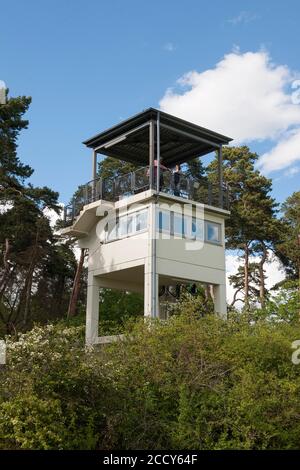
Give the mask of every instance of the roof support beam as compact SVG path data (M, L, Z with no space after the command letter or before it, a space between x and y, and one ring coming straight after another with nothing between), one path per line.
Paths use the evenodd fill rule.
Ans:
M202 149L199 145L195 148L188 148L187 150L186 145L184 149L180 148L183 147L179 145L175 150L164 152L164 156L168 161L171 160L181 159L191 155L191 154L195 154L195 158L198 154L200 154Z
M129 135L142 129L148 126L149 126L149 120L141 125L129 131L119 135L117 138L113 139L110 140L102 144L94 149L97 152L102 149L111 147L116 144L120 143L121 141L126 139Z
M137 165L145 166L148 163L143 160L139 160L135 155L131 153L131 154L126 153L122 150L123 151L118 151L117 149L111 148L113 149L108 149L101 152L101 154L109 157L118 159L122 161L127 161Z
M94 201L94 197L96 189L96 185L97 169L97 154L95 150L93 150L92 161L92 183L93 199Z
M159 193L160 189L160 114L158 111L157 116L156 125L157 131L156 135L157 151L156 159L157 161L156 173L157 193Z
M169 130L178 134L180 134L193 139L194 140L208 144L214 147L215 148L220 148L220 144L216 144L216 143L209 140L205 139L201 137L195 136L194 134L184 131L177 129L162 122L161 125L163 127Z

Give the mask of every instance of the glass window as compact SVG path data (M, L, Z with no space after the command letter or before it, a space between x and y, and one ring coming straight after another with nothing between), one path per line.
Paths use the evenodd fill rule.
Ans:
M221 228L220 224L212 222L206 222L206 237L207 241L215 243L220 243L221 241Z
M126 214L122 216L117 218L116 222L114 218L108 221L105 229L106 233L106 241L111 241L132 235L137 232L147 229L148 217L148 210L141 210L130 214Z
M191 216L184 216L184 236L189 239L193 239L195 238L196 226Z
M133 233L132 232L134 231L133 222L133 215L128 215L127 218L127 233L128 235Z
M162 231L170 233L170 212L168 211L162 211L162 210L158 212L158 223L159 231Z
M140 231L147 229L147 216L148 212L146 211L141 211L136 213L136 230L137 232Z
M119 221L118 234L119 237L122 237L127 235L127 215L125 216L120 217Z
M108 221L107 228L107 240L109 241L113 240L117 238L117 223L116 219L112 218L112 219Z
M204 220L202 219L198 219L194 218L195 230L195 234L196 240L204 240Z
M183 219L182 214L179 214L174 212L173 215L173 233L176 235L183 236L184 231L183 230Z

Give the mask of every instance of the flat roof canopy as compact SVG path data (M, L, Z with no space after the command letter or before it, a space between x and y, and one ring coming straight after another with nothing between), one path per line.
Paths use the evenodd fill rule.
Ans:
M149 165L149 122L152 120L160 122L160 152L161 158L166 166L171 166L177 163L182 163L194 158L207 154L219 148L224 144L228 144L232 139L228 137L173 116L153 108L148 109L93 137L83 142L88 147L94 149L97 153L133 163L137 165L144 166Z

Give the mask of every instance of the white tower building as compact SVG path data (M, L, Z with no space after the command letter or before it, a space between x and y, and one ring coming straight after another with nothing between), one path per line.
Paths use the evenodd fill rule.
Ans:
M112 338L99 336L99 288L109 288L144 293L144 316L160 317L159 294L162 287L194 282L212 285L215 310L218 315L226 316L224 220L229 216L227 191L222 180L222 145L230 143L230 138L151 108L87 140L83 143L93 149L93 180L83 187L81 193L65 211L66 227L62 234L76 237L80 247L89 249L86 327L86 344L107 342ZM175 165L183 165L193 158L203 156L214 151L218 152L218 182L212 185L204 177L186 176L181 173L171 171ZM104 155L136 164L139 169L126 175L107 179L97 178L97 154Z

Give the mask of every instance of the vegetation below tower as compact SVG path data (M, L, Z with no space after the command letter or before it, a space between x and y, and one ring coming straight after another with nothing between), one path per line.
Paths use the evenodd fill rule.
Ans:
M8 365L0 370L0 448L7 449L277 449L298 449L300 436L300 366L292 362L292 342L300 338L300 326L298 318L296 297L285 305L281 302L276 315L254 310L243 315L232 314L226 322L213 315L200 316L198 297L187 296L175 314L167 321L154 321L150 324L138 319L128 321L124 328L125 340L88 351L84 347L84 326L67 326L63 322L35 328L8 342ZM289 315L280 315L288 309Z

